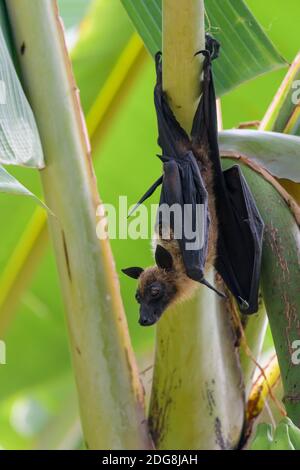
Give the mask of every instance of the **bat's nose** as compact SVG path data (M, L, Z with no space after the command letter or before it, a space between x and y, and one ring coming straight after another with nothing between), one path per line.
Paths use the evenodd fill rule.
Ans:
M155 319L144 317L140 317L139 322L140 325L143 326L150 326L154 324L155 323Z
M152 309L148 307L150 306L145 305L141 305L140 310L140 315L139 322L141 326L148 326L152 325L156 322L156 318Z

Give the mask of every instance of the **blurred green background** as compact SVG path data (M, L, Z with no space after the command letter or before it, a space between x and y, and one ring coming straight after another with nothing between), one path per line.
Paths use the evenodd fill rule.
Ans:
M5 449L54 447L59 448L80 446L81 442L74 383L72 377L64 314L53 253L49 245L26 291L23 295L5 337L7 352L7 365L0 365L0 447ZM95 169L101 198L106 203L117 204L119 195L127 195L130 204L135 202L161 172L159 161L155 156L158 150L156 142L156 120L153 103L153 89L155 78L153 61L150 55L140 70L132 88L128 92L94 152ZM119 0L110 0L101 22L93 26L92 19L83 22L80 32L85 40L72 54L75 74L80 89L83 109L87 113L120 52L131 36L133 28ZM290 63L299 50L298 26L300 9L299 0L266 0L247 0L247 4L277 48ZM222 98L223 128L236 127L240 122L261 119L287 70L283 68L245 84ZM29 220L36 207L33 201L1 194L0 203L1 236L0 253L0 273L4 269ZM137 322L138 311L134 296L136 282L120 275L121 290L134 348L141 364L150 364L155 330L140 328ZM152 262L150 240L111 240L118 273L122 267L133 265L147 266ZM77 26L90 6L86 0L60 0L59 4L66 27L69 44L73 44L78 34ZM33 170L14 168L11 172L24 184L36 194L41 194L41 190L38 173ZM270 333L267 338L267 346L271 345ZM157 201L155 195L149 203Z

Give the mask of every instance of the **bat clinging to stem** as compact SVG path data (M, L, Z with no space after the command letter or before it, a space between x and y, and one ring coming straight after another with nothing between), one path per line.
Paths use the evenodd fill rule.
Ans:
M258 308L258 294L263 232L264 225L247 184L238 164L223 172L221 166L218 145L216 103L211 63L218 55L219 43L207 35L206 40L206 50L199 52L204 55L203 74L203 92L195 114L190 138L177 121L168 104L167 98L162 88L162 74L161 53L156 54L157 80L154 93L159 135L158 142L162 150L163 174L140 200L136 207L148 198L158 186L162 185L154 244L156 265L146 269L135 267L124 269L124 273L131 277L139 280L136 298L140 306L140 325L147 326L156 323L166 308L174 303L192 295L200 282L215 291L221 296L225 296L206 281L204 275L211 266L215 267L236 299L242 312L249 314L256 312ZM176 206L180 208L179 220L175 216L169 217L167 224L163 214L163 207L171 208ZM177 236L178 222L181 228L180 236Z

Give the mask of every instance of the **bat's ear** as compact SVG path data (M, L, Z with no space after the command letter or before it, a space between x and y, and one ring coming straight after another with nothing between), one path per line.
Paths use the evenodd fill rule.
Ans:
M138 267L132 267L128 268L122 269L122 272L128 276L135 279L138 279L144 270L142 268Z
M155 256L155 260L158 267L167 270L171 270L173 267L173 262L172 255L165 248L158 244L156 247Z

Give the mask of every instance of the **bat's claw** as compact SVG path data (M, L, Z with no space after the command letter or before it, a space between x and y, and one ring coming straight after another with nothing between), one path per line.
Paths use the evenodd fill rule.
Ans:
M240 310L245 311L249 309L249 303L244 299L239 296L238 298L238 302L239 304Z
M201 279L203 280L199 281L204 285L212 290L216 293L221 297L223 298L227 298L227 296L222 292L221 292L218 290L213 286L204 278Z
M206 43L206 50L208 50L209 51L211 60L213 60L218 57L220 48L220 43L214 38L208 34L205 35Z
M205 45L206 49L204 50L200 50L193 55L196 56L200 54L204 55L206 59L212 61L218 57L220 48L220 44L218 41L208 34L206 34L205 37L206 40Z

